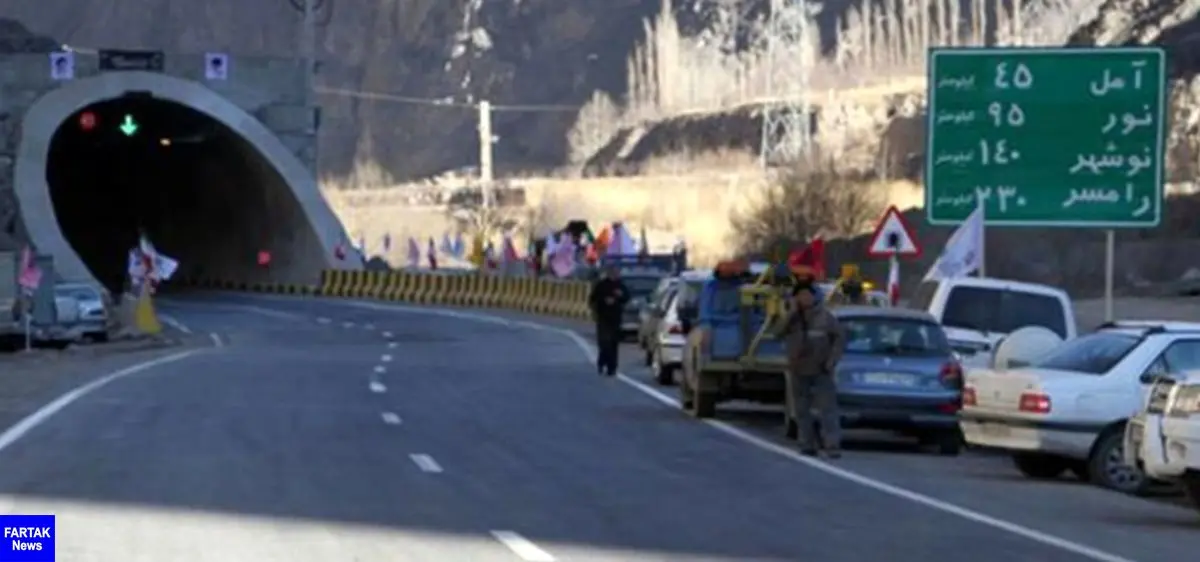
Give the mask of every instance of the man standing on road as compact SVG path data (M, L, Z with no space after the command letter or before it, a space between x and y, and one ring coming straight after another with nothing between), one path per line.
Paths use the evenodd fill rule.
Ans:
M614 266L607 267L604 275L593 287L588 299L596 323L597 353L597 369L599 373L614 376L618 368L618 353L621 336L622 315L625 305L630 301L630 294L625 284L621 281L619 269Z
M835 372L843 353L844 335L836 318L816 297L816 290L811 283L801 283L794 290L793 306L785 321L780 334L785 340L788 366L786 380L788 419L797 423L802 454L815 457L820 446L831 459L840 457L841 444L840 415L837 405ZM816 430L818 420L821 434L819 442ZM814 406L819 415L813 414Z

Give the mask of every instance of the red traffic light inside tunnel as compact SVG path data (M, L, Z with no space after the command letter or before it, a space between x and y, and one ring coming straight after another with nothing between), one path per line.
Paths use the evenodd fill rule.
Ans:
M95 129L98 124L96 114L91 111L83 111L78 118L78 122L80 129L86 132L89 132Z

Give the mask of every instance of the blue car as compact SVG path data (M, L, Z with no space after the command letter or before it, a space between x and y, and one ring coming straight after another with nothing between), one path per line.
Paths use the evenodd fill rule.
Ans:
M963 373L942 328L930 314L917 310L868 306L841 306L830 308L842 325L846 338L845 353L837 371L838 396L844 427L895 431L918 438L922 444L936 447L940 454L953 455L960 451L962 442L957 418L962 402Z

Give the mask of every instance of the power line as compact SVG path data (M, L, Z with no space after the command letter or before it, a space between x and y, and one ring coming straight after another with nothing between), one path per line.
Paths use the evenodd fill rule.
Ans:
M316 87L315 91L321 94L398 103L478 110L480 104L476 102L468 102L456 101L452 97L436 98L424 98L382 93L323 87ZM578 112L582 106L538 104L491 104L491 111L516 112Z

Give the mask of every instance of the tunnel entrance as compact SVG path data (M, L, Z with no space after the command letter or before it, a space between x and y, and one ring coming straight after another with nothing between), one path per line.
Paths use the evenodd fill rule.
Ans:
M252 281L266 275L257 257L261 251L287 255L277 246L311 231L293 193L279 172L253 145L219 121L188 106L154 97L149 93L130 92L121 97L91 104L72 114L58 126L50 140L46 164L46 178L54 214L64 238L96 280L111 291L119 291L126 280L128 250L136 246L141 232L162 252L180 262L179 277Z

